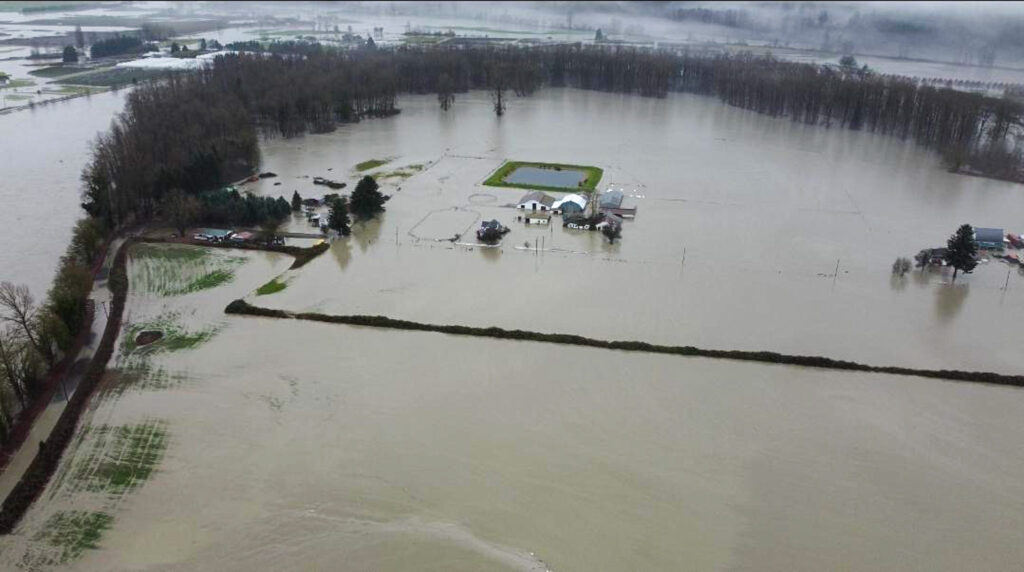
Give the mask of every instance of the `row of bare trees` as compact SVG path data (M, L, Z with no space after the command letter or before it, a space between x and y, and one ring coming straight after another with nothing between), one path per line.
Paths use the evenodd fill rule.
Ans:
M0 443L6 442L17 414L32 405L35 400L43 398L45 371L73 348L74 339L85 326L85 303L92 284L91 266L100 254L108 232L99 220L86 218L79 221L74 230L71 244L59 264L53 284L44 301L38 304L28 287L5 281L0 283Z
M1014 100L943 88L902 78L878 75L860 70L839 70L825 66L784 61L749 54L708 56L685 54L679 57L681 65L678 89L717 97L729 104L776 117L784 116L798 122L872 131L909 139L940 152L952 171L964 171L1024 182L1024 157L1019 138L1024 106Z

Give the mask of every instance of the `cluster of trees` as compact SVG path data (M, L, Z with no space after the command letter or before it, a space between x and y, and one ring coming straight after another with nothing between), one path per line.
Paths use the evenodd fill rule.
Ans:
M118 36L93 43L90 49L90 57L95 58L141 52L143 49L143 40L136 36L118 35Z
M5 441L17 413L31 406L32 402L42 396L45 369L57 362L72 346L75 338L85 326L85 303L92 284L91 267L101 253L108 231L98 220L86 218L79 221L74 230L69 248L60 261L53 284L44 301L38 305L28 288L7 282L0 283L0 442Z
M161 201L159 215L172 224L183 235L189 226L200 224L236 226L260 226L267 230L275 229L292 213L293 205L283 198L262 197L249 194L242 195L238 191L222 189L191 195L180 189L172 189Z
M114 121L109 132L100 136L94 146L91 162L83 172L85 210L109 227L117 227L138 220L147 220L156 214L157 207L174 188L192 196L222 187L225 182L243 178L255 170L259 161L258 135L245 103L233 93L210 81L207 75L171 75L162 83L139 86L127 96L125 108Z
M773 116L788 116L794 121L868 130L912 139L926 147L939 151L952 171L968 171L1024 182L1024 160L1021 149L1014 147L1011 126L1021 126L1023 106L1013 101L932 86L849 68L837 70L826 66L780 61L772 58L741 54L713 56L684 55L679 58L681 64L679 89L718 97L726 103Z

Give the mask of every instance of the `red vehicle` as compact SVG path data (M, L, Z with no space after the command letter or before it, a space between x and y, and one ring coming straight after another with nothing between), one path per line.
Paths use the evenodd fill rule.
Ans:
M1007 238L1013 248L1018 248L1016 249L1024 248L1024 240L1021 236L1013 234L1006 234Z

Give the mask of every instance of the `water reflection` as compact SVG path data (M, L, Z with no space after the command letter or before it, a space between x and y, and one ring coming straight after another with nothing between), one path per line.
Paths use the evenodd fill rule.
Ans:
M373 219L356 223L352 227L352 237L360 248L360 252L365 253L368 247L378 241L380 237L384 214Z
M483 259L489 262L494 263L498 261L501 258L502 250L501 248L479 248L478 250L480 251Z
M894 291L901 291L905 290L910 280L907 276L900 276L893 274L890 277L890 288Z
M339 269L345 270L351 259L351 247L352 237L342 238L334 241L331 246L330 251L338 264Z
M969 284L965 283L955 283L948 285L940 285L936 290L936 303L935 307L936 315L942 323L948 323L959 314L967 297L969 288Z

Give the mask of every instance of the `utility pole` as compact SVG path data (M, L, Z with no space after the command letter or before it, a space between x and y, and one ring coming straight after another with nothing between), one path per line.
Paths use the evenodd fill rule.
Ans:
M840 261L837 257L837 261L834 273L833 288L834 288L838 275L838 270Z

